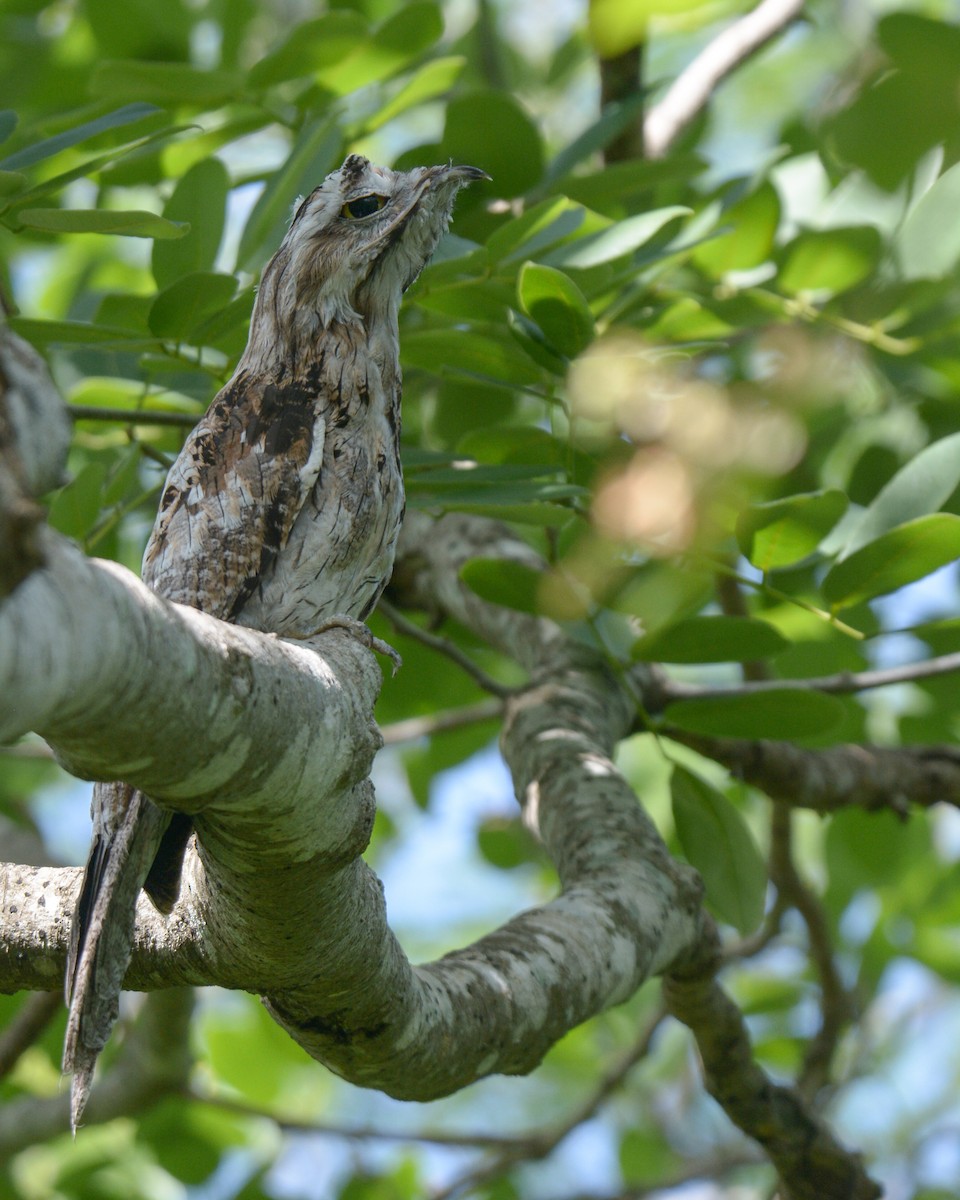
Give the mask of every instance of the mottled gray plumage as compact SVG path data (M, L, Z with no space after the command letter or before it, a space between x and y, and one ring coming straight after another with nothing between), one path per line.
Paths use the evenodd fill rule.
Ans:
M399 451L400 381L397 316L402 293L421 272L447 225L457 190L484 175L471 167L434 167L394 173L353 154L299 206L281 246L263 272L247 346L234 374L189 437L168 476L143 564L143 579L160 595L230 621L284 636L307 637L335 618L365 619L389 578L404 505ZM71 1118L75 1129L83 1112L96 1059L116 1018L119 993L131 952L137 896L144 886L161 912L176 903L182 855L191 826L123 783L96 784L93 799L94 837L74 920L66 981L69 1012L63 1070L73 1072Z

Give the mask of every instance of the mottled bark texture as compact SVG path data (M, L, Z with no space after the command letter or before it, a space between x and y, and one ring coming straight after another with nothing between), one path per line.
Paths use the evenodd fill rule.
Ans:
M518 916L471 946L422 967L411 967L387 926L381 884L360 858L374 819L369 767L380 738L370 718L380 676L369 650L344 629L325 632L308 648L229 624L154 596L135 576L113 564L91 560L42 526L0 611L0 739L10 741L31 728L45 736L66 768L83 777L126 780L166 807L192 815L199 839L188 857L180 902L167 919L142 900L128 986L149 990L196 982L259 991L276 1019L313 1056L356 1083L415 1100L441 1096L489 1073L527 1072L568 1028L630 995L651 973L668 973L670 1007L696 1033L714 1092L740 1126L762 1143L784 1176L784 1194L866 1198L876 1194L855 1157L846 1153L799 1100L787 1102L752 1063L741 1017L712 979L718 959L715 929L700 907L701 885L692 870L674 862L611 758L616 741L630 730L643 677L623 679L552 624L485 603L460 583L459 567L480 554L541 564L507 528L477 518L413 516L405 527L393 588L398 599L461 622L526 668L531 683L508 700L502 743L524 814L557 865L562 890L556 901ZM62 977L79 870L0 866L0 990L52 989ZM90 1101L93 1120L132 1110L177 1085L187 1067L177 1054L158 1064L151 1051L120 1060ZM65 1097L12 1104L0 1124L0 1155L67 1125ZM162 1049L165 1029L184 1047L183 999L145 1008L143 1045Z

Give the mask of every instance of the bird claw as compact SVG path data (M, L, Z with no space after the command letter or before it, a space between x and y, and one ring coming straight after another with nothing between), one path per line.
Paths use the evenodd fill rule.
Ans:
M334 615L320 623L314 630L304 634L284 634L283 637L295 640L311 640L315 637L334 628L342 629L358 638L365 647L390 659L392 663L392 674L395 675L402 665L402 659L399 653L385 641L375 636L364 622L345 615Z

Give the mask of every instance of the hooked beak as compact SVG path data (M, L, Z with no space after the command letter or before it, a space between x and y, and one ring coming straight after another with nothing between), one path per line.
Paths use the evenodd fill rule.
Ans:
M483 170L477 167L461 165L457 166L450 165L445 172L447 177L462 181L462 185L465 185L482 180L491 181L491 177Z

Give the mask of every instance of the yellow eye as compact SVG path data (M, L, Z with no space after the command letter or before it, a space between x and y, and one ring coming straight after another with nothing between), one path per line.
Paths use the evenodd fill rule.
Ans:
M344 204L341 209L341 216L348 219L358 219L371 215L383 208L387 201L388 197L378 194L368 194L356 197Z

